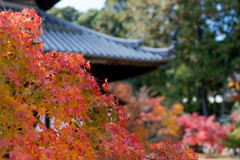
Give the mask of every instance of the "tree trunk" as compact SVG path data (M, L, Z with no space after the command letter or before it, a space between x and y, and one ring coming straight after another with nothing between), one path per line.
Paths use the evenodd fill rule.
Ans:
M206 92L204 88L200 87L199 90L199 99L201 99L201 111L204 116L208 116L207 105L207 96Z

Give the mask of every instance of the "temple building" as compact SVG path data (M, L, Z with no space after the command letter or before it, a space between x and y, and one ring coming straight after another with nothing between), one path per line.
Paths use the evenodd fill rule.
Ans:
M75 53L82 53L86 59L90 61L92 67L91 72L96 78L103 79L106 77L111 81L119 80L139 75L150 71L167 62L174 57L170 54L174 46L170 46L167 48L154 48L142 46L143 39L127 39L119 38L104 34L80 25L74 24L68 21L56 17L52 15L47 14L46 10L50 9L55 4L60 0L5 0L0 4L2 9L5 8L6 10L11 9L17 11L23 8L33 8L38 12L39 16L43 17L43 27L44 37L42 37L45 52L55 50L55 51Z

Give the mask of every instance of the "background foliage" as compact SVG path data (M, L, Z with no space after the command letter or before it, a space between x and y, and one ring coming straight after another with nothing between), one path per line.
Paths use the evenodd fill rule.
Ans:
M207 117L198 115L197 113L189 114L183 112L183 106L178 103L168 107L163 106L162 103L164 101L164 97L153 97L153 95L149 94L150 89L145 87L141 88L137 93L134 93L132 88L130 84L118 82L114 82L109 84L109 91L113 93L121 99L127 103L123 107L125 108L128 120L127 126L129 131L136 134L139 139L146 145L150 142L164 141L170 138L175 142L180 141L185 144L187 144L200 151L205 147L210 153L216 152L221 153L226 146L230 148L236 148L237 144L239 144L237 139L238 128L235 128L239 122L238 116L239 116L238 112L234 110L234 112L232 115L234 121L227 124L222 125L218 122L215 122L215 117L214 115ZM232 143L233 140L236 140L236 142Z
M96 16L92 16L92 11L82 14L88 17L87 23L74 21L76 23L81 24L111 35L126 38L144 38L144 45L155 47L164 47L174 43L176 46L174 52L176 58L170 64L148 74L131 80L130 81L137 90L144 85L149 86L160 95L164 95L166 99L165 103L169 105L177 101L181 103L184 98L189 99L184 105L185 111L192 112L197 111L204 115L208 115L212 114L207 97L213 93L222 94L225 90L227 81L227 77L231 77L234 72L239 72L239 34L239 9L240 1L212 0L199 0L195 1L181 0L148 0L150 1L142 0L137 1L131 0L107 0L104 8L96 13ZM68 19L62 16L66 9L57 10L57 16ZM192 101L193 97L196 101Z

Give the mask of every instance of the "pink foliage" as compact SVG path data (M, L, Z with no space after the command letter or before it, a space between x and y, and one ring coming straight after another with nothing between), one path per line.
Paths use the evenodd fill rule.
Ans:
M233 113L231 114L231 118L232 118L234 122L240 122L240 113Z
M200 116L196 113L191 114L185 114L181 116L177 119L177 123L180 125L183 130L184 134L183 136L183 140L182 140L184 144L188 144L194 146L196 145L208 147L206 148L210 150L214 147L217 147L215 148L217 152L221 152L223 150L224 146L218 142L227 138L227 133L236 127L234 126L223 126L218 122L214 122L215 118L215 116L213 115L209 117L208 118L204 116Z

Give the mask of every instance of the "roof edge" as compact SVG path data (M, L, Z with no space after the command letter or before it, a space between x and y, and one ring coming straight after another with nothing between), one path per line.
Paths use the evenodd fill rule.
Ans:
M56 16L48 14L44 11L39 8L38 11L39 12L44 15L50 17L48 18L52 18L54 20L59 21L67 25L69 25L76 28L77 30L78 28L80 32L83 30L89 32L87 33L93 34L97 36L100 36L106 39L113 41L117 43L120 43L124 45L127 44L132 44L137 47L141 45L144 39L143 38L137 39L130 39L120 38L105 34L98 31L96 31L94 30L81 25L72 23L72 22L62 19L56 17Z
M158 62L157 61L153 62L142 61L138 61L126 60L124 61L116 59L109 59L97 58L88 56L84 57L89 60L91 64L99 64L113 66L117 65L124 66L132 66L149 67L156 67L160 65L165 64L171 61L173 57L168 58Z
M160 48L155 48L144 46L140 46L139 49L143 51L147 51L153 53L158 53L169 52L174 49L175 46L173 45L168 46L170 47Z

